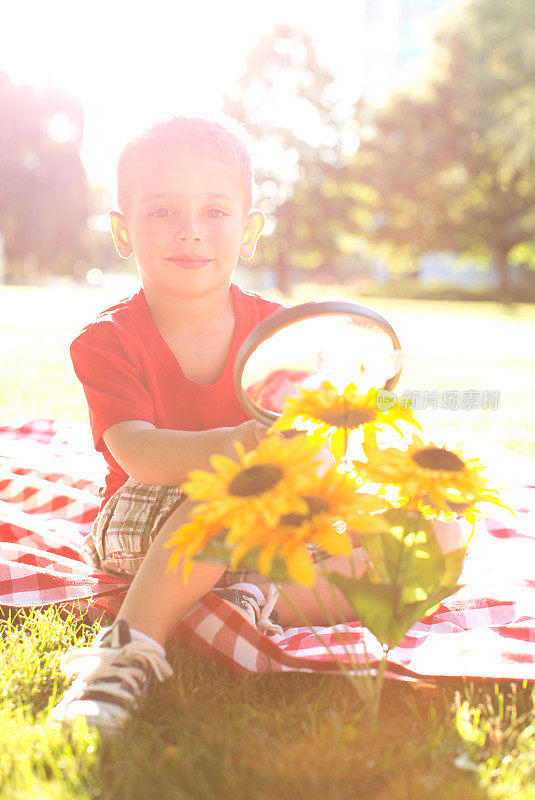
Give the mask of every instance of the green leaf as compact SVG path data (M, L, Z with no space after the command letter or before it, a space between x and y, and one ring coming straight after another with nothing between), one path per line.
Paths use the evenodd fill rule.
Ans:
M442 585L434 591L430 593L427 598L421 601L408 604L402 605L390 622L389 629L389 641L390 647L394 647L404 639L406 633L413 623L434 612L442 600L456 592L460 587L456 585L446 586Z
M363 545L373 561L372 573L378 582L401 587L411 600L420 599L421 591L427 595L439 584L451 584L457 580L462 569L464 550L455 551L444 557L434 535L432 523L418 512L400 509L396 509L383 514L384 518L390 523L391 527L388 533L368 535L363 539Z
M284 559L280 557L275 557L273 561L272 567L270 571L269 579L277 583L287 582L291 580L286 567L286 563ZM241 563L240 566L241 569Z
M442 585L448 585L456 582L461 574L463 567L466 553L464 549L462 548L457 550L452 551L444 556L445 568L445 573L441 582Z
M399 589L394 586L376 583L372 583L365 577L358 580L335 573L329 573L329 578L342 592L344 596L355 611L361 623L370 630L383 645L389 643L391 632L391 626L398 604Z
M193 558L194 561L212 562L229 564L232 552L232 550L225 542L226 532L222 532L208 540L202 551L196 554Z
M402 641L407 631L413 623L434 611L439 603L459 589L458 585L438 586L423 599L415 602L403 602L401 589L395 586L370 582L366 575L358 580L330 572L329 578L340 590L355 611L360 622L372 632L381 643L389 648L394 647Z

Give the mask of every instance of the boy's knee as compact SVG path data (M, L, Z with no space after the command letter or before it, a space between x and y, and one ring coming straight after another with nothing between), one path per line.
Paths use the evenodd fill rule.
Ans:
M460 519L448 521L436 520L433 525L434 533L441 552L445 555L453 551L461 549L464 545L467 532L467 521L461 518Z
M347 577L360 578L368 568L369 558L363 547L358 547L353 549L350 555L334 556L327 557L316 565L316 569L321 573L322 570L338 573Z
M186 494L181 503L171 511L160 527L156 535L153 539L157 538L159 542L166 540L177 530L190 519L190 513L195 504Z

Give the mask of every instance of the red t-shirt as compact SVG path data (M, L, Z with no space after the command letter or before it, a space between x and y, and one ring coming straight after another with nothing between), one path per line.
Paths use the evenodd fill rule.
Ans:
M238 425L250 418L239 403L234 387L233 376L234 361L240 346L249 333L264 319L280 309L281 305L231 284L230 289L234 304L235 328L227 362L219 380L214 385L201 385L187 378L181 370L180 365L160 333L150 313L142 289L132 297L100 313L96 321L86 326L71 345L71 356L75 372L83 386L89 409L89 414L95 447L104 455L108 468L105 484L100 493L104 504L127 480L128 476L111 455L103 441L103 433L113 424L133 419L151 422L156 428L193 431Z

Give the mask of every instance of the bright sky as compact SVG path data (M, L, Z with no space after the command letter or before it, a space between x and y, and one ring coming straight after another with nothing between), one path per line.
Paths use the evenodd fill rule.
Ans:
M269 0L260 3L253 0L207 0L197 3L191 0L39 0L0 0L0 67L14 82L42 85L52 81L81 99L86 117L82 155L90 181L114 191L117 154L129 137L153 122L180 113L211 113L220 110L220 97L232 81L242 74L247 55L276 23L288 24L311 35L319 58L334 74L343 93L352 101L358 98L362 50L363 0Z

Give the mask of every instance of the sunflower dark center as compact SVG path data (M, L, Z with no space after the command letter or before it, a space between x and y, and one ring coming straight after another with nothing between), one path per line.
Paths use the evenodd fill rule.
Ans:
M330 510L330 506L328 502L324 499L320 497L315 496L311 496L305 495L303 498L307 504L309 508L309 518L319 513L326 512Z
M267 464L257 464L243 470L236 474L230 483L228 489L229 493L234 496L246 497L262 494L275 486L283 476L283 470L275 464Z
M457 503L446 500L446 502L448 506L452 511L457 512L461 512L465 510L469 507L470 504L466 502L464 503Z
M286 514L281 517L281 522L286 525L293 527L298 527L304 522L311 519L315 515L329 510L330 506L328 502L322 498L314 496L302 496L309 509L308 515L293 512Z
M376 415L372 409L359 408L357 409L341 409L335 409L327 410L321 414L321 419L330 425L340 427L353 429L362 425L375 419Z
M281 517L280 522L285 525L292 527L298 527L308 518L305 515L292 512L284 515Z
M465 466L464 462L454 453L445 449L432 447L419 450L412 454L412 459L420 466L427 469L441 471L459 472L463 470Z

